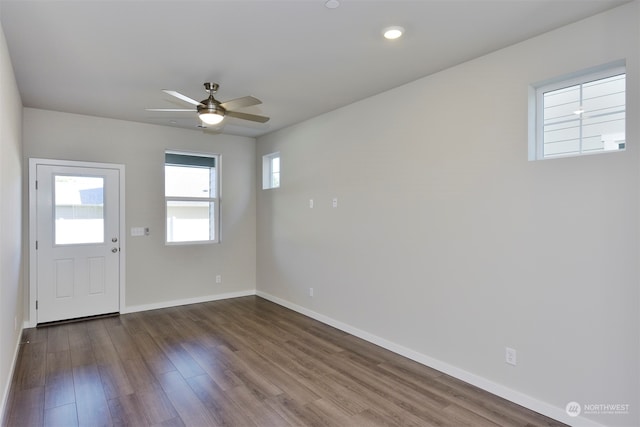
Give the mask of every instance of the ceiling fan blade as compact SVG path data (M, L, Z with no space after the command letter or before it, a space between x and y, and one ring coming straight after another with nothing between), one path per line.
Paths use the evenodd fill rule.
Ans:
M173 96L186 102L196 106L200 105L204 105L202 103L186 96L178 92L170 90L162 90L167 94Z
M234 99L221 103L221 106L227 110L237 110L235 109L256 105L263 103L258 99L251 96L247 96L243 97Z
M145 111L158 112L195 112L198 110L192 109L155 109L147 108L149 109L145 109Z
M270 118L268 117L251 114L233 111L226 111L226 116L234 117L237 118L256 122L263 123L267 122Z

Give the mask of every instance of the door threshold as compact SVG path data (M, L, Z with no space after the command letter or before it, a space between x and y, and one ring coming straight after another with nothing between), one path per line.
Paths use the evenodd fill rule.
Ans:
M39 323L36 326L36 328L54 326L63 324L80 322L89 320L93 320L105 318L116 317L120 315L120 312L114 312L112 313L107 313L98 315L88 316L70 319L67 319L55 321Z

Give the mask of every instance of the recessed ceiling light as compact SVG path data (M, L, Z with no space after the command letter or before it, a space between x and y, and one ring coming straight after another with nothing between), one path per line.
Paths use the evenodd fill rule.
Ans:
M325 7L326 7L329 9L334 9L340 6L340 4L338 0L329 0L325 3Z
M393 40L399 38L403 35L404 31L404 28L399 26L392 26L385 28L383 31L383 35L386 39Z

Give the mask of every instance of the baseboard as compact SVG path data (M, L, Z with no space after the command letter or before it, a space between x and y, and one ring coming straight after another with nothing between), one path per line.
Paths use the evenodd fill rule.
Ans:
M12 363L10 368L8 377L7 378L7 382L4 387L2 398L0 402L0 426L5 426L7 421L6 417L10 414L7 413L8 407L8 402L9 394L13 378L19 352L22 335L24 327L19 331L15 345Z
M250 290L235 292L221 294L209 295L185 299L166 301L155 303L131 306L127 306L119 312L123 313L121 314L159 309L192 304L214 301L219 300L235 298L254 295L256 294L255 290Z
M437 370L458 379L531 410L566 424L583 427L604 427L603 425L582 417L572 417L568 415L564 408L557 407L464 370L437 359L433 358L372 334L280 298L261 291L256 291L256 295L282 306L336 328L384 348L395 353Z

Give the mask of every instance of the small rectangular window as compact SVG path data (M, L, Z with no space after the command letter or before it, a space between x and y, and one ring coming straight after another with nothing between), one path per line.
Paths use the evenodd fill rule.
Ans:
M219 219L219 188L218 165L219 157L215 155L198 155L186 153L165 152L165 193L166 215L166 243L175 243L218 242Z
M619 65L582 73L541 85L535 88L535 138L530 139L530 144L535 143L535 159L543 159L568 156L572 156L624 150L626 145L625 136L626 102L626 76L624 66Z
M104 243L104 198L103 194L105 177L88 176L55 175L54 198L55 220L55 245L64 245L98 243Z
M263 189L267 189L278 188L280 185L280 152L273 153L263 156Z

